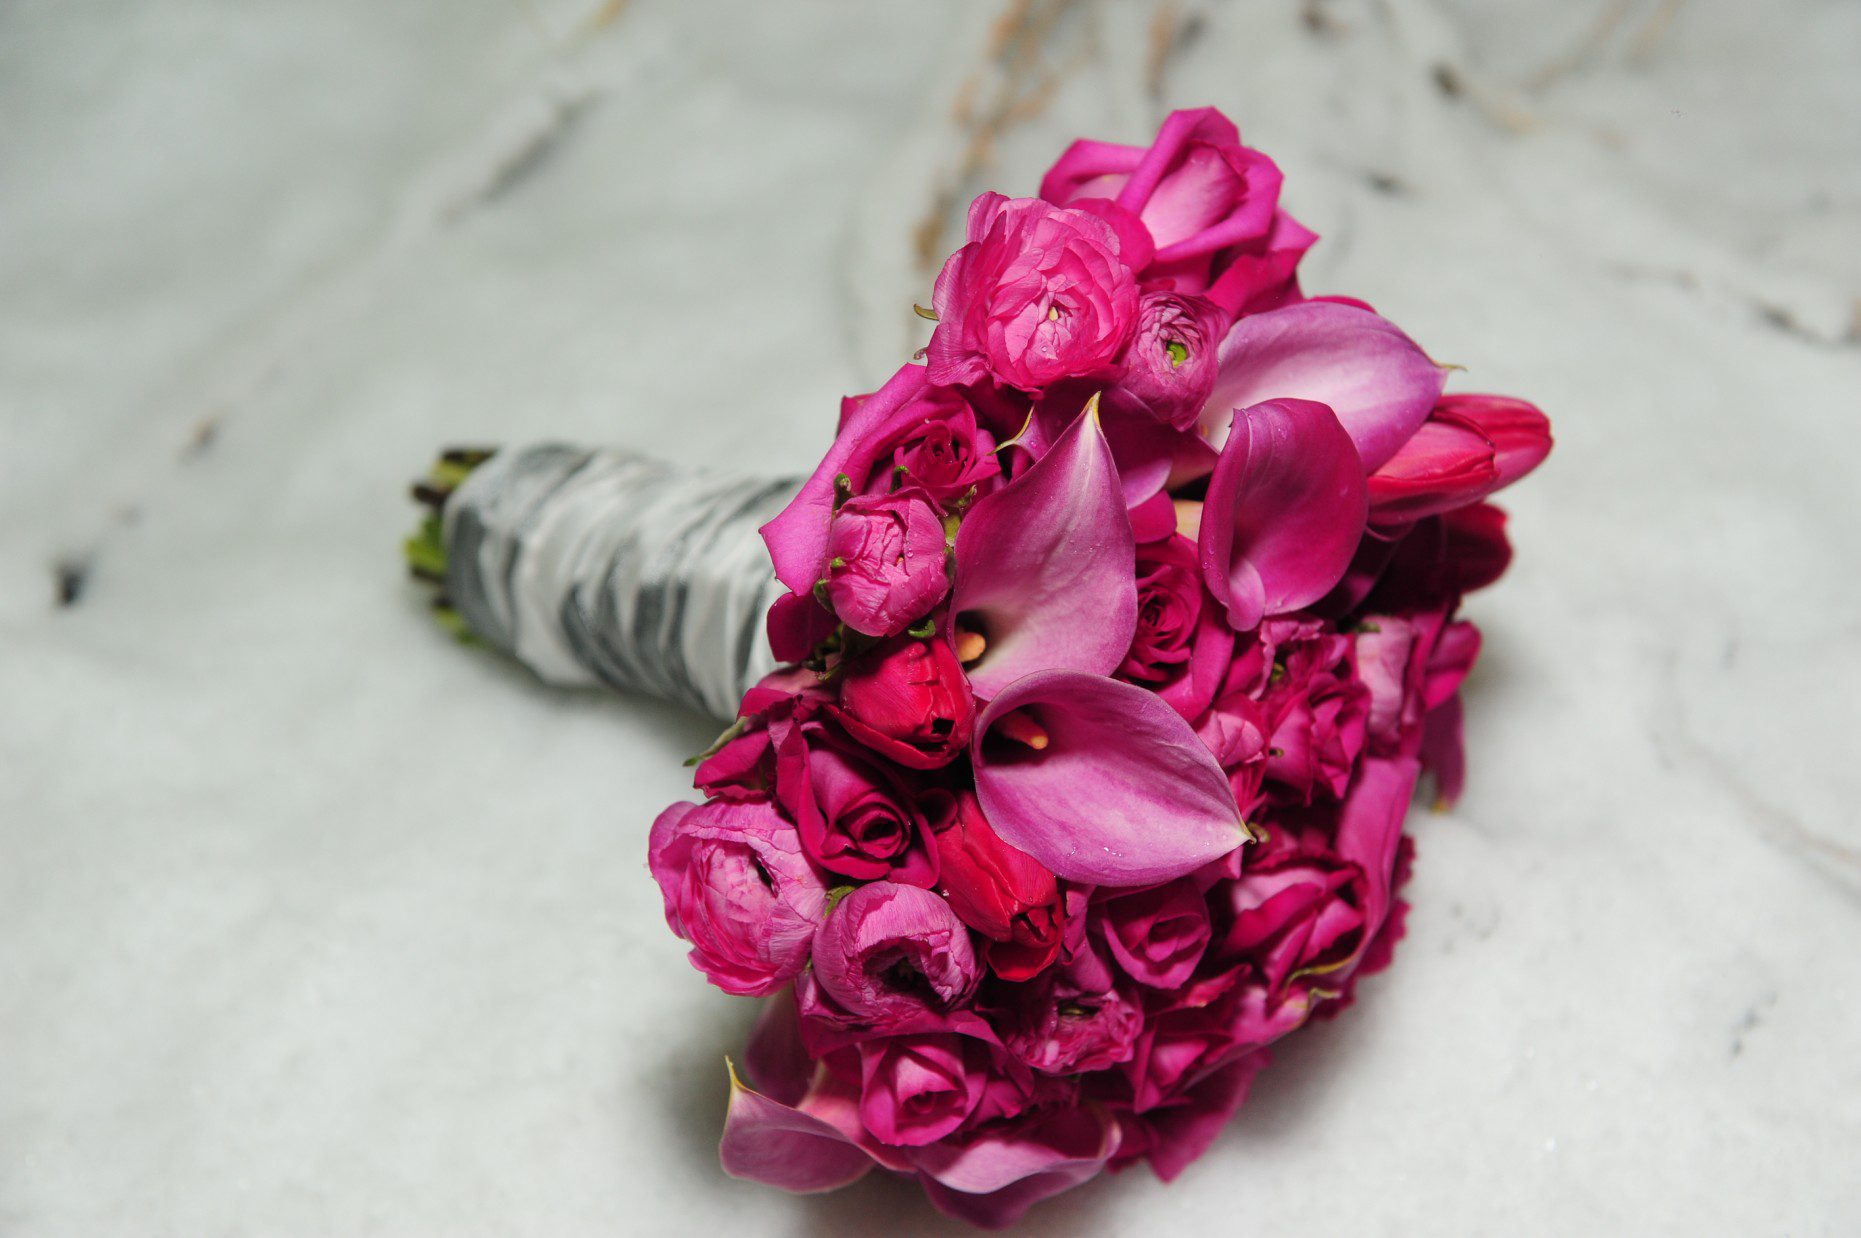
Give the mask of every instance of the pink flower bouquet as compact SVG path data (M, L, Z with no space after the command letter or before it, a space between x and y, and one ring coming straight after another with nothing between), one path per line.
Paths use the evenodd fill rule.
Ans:
M1455 616L1463 594L1495 580L1509 558L1502 513L1484 500L1534 467L1551 448L1546 418L1514 398L1443 394L1445 369L1360 300L1303 295L1296 266L1316 237L1279 208L1280 171L1216 111L1174 113L1148 149L1078 141L1025 200L985 193L970 206L967 239L936 279L926 365L906 364L875 393L845 401L833 445L790 503L761 529L784 593L768 613L768 640L781 666L744 695L734 728L696 769L703 804L674 804L652 828L650 867L693 964L724 991L769 999L733 1084L721 1151L727 1172L799 1192L833 1189L876 1169L916 1177L938 1209L985 1226L1008 1224L1039 1199L1141 1161L1169 1180L1207 1148L1280 1038L1348 1006L1358 979L1385 966L1402 931L1406 812L1423 769L1449 801L1462 783L1460 685L1479 649L1478 629Z

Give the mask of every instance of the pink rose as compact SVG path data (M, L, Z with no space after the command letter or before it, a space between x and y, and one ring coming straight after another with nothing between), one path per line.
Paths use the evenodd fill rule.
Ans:
M1259 853L1252 856L1239 879L1220 884L1209 896L1221 908L1223 923L1217 949L1223 959L1246 959L1273 993L1281 994L1290 983L1306 977L1323 987L1329 975L1351 961L1366 943L1365 876L1358 867L1329 850L1320 829L1294 830L1275 828Z
M897 638L850 659L841 669L838 717L852 737L881 756L911 768L924 769L946 765L964 751L970 739L975 709L966 677L948 642L939 637L926 640Z
M825 912L826 888L805 857L792 827L768 803L716 801L702 805L675 803L657 817L649 837L649 868L662 891L666 920L674 933L691 944L690 961L722 990L743 996L773 993L800 972L809 959L813 936Z
M1085 140L1075 142L1042 180L1041 198L1065 206L1103 198L1138 216L1155 243L1155 258L1143 271L1144 277L1180 292L1206 295L1232 313L1269 308L1297 291L1292 279L1299 259L1316 237L1276 208L1283 177L1270 157L1242 145L1237 127L1213 108L1173 112L1148 148Z
M994 436L979 426L975 410L953 390L934 388L927 396L917 417L901 419L891 430L886 444L889 449L889 469L902 469L905 481L924 490L934 501L947 508L973 489L985 494L1000 473Z
M928 890L883 881L855 888L841 900L816 936L812 956L814 978L825 994L856 1019L876 1024L894 1023L948 1010L969 1001L981 976L968 931L943 899Z
M917 793L890 764L875 760L816 721L786 727L775 748L776 799L797 823L802 848L821 868L857 880L884 879L927 888L937 880L936 854L929 842L927 824L917 804Z
M1161 1181L1171 1182L1212 1144L1215 1138L1244 1101L1255 1076L1268 1062L1269 1052L1260 1050L1246 1054L1185 1088L1182 1093L1139 1113L1120 1113L1121 1139L1118 1154L1109 1167L1115 1171L1139 1159L1146 1159Z
M1107 898L1094 909L1109 953L1126 974L1143 985L1171 990L1189 981L1210 940L1210 920L1207 905L1195 878L1184 878L1160 886Z
M1193 429L1206 406L1219 370L1217 349L1230 324L1226 313L1205 298L1159 291L1146 293L1140 298L1135 335L1125 357L1126 370L1108 401L1115 405L1135 407L1157 421L1184 432Z
M1092 211L1061 209L1036 199L1014 199L987 192L971 203L967 243L948 260L936 282L932 300L940 320L927 347L928 377L935 384L973 384L989 378L1031 394L1063 379L1111 376L1135 325L1138 293L1118 229Z
M1367 730L1372 750L1381 755L1414 755L1420 744L1420 726L1428 705L1423 694L1423 683L1430 655L1446 617L1435 611L1409 617L1376 614L1364 617L1353 636L1357 676L1368 691Z
M858 1045L861 1094L858 1113L867 1132L884 1144L923 1147L957 1131L976 1109L983 1096L987 1080L984 1068L987 1047L971 1038L952 1033L872 1038Z
M844 503L833 516L829 534L825 594L835 613L851 628L868 636L883 637L899 634L928 612L948 591L946 534L943 523L921 489L910 487L884 496L857 496Z
M1203 611L1203 591L1195 544L1176 533L1164 539L1139 545L1136 552L1138 608L1136 629L1131 648L1116 673L1123 678L1153 687L1177 678L1188 663Z
M958 918L989 940L983 949L991 970L1006 980L1025 981L1045 969L1058 955L1062 938L1058 884L1052 873L1031 857L1003 842L987 824L972 793L965 791L955 795L936 826L935 838L940 868L940 889Z
M1314 620L1274 621L1275 665L1261 704L1269 722L1267 777L1292 793L1293 801L1308 804L1319 790L1336 799L1344 794L1367 737L1368 692L1352 675L1349 638L1320 628Z

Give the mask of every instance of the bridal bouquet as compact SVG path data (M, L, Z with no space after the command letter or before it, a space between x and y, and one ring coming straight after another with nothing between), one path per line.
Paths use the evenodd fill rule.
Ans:
M936 1208L981 1225L1006 1225L1043 1197L1141 1161L1170 1180L1209 1146L1280 1038L1349 1006L1358 979L1386 966L1402 933L1406 811L1424 769L1444 801L1462 785L1460 687L1480 642L1458 606L1508 563L1503 514L1485 499L1534 467L1551 448L1546 418L1519 399L1443 392L1446 370L1361 300L1304 295L1296 268L1315 236L1279 207L1280 171L1215 110L1174 113L1148 148L1075 142L1029 199L982 194L933 288L928 347L875 392L843 402L833 443L808 479L775 487L762 573L738 551L701 604L663 547L703 526L708 563L751 503L741 482L686 505L658 501L586 452L532 487L500 474L478 506L437 533L455 593L491 582L523 594L464 606L466 622L543 668L638 686L670 658L726 671L687 699L712 704L747 680L733 724L695 767L701 802L673 804L652 825L648 858L670 925L713 985L767 1002L732 1084L721 1154L727 1172L796 1191L831 1190L876 1169L917 1178ZM608 496L609 529L667 510L664 534L601 535L584 496L576 520L539 516L576 479ZM706 655L686 630L733 609L766 617L767 661L757 664L748 630L715 619ZM648 558L679 580L676 609L665 587L615 565ZM494 553L481 534L497 504L522 513Z

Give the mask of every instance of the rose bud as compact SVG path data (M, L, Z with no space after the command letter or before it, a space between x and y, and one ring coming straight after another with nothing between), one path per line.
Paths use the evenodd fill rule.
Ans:
M894 639L850 660L843 669L837 715L851 736L882 756L911 768L926 769L946 765L968 746L975 709L967 680L951 646L940 637L927 640Z
M950 1034L873 1038L857 1047L861 1080L860 1119L869 1133L884 1144L923 1147L957 1131L975 1110L985 1091L984 1045L968 1037Z
M826 888L801 851L795 831L768 803L713 802L701 806L678 802L661 813L650 830L649 867L662 892L667 923L674 933L691 944L690 961L721 989L732 994L758 996L776 991L801 971L808 960L815 931L825 912Z
M1125 359L1127 369L1116 390L1114 401L1135 405L1157 421L1185 431L1194 427L1208 400L1218 371L1217 348L1229 325L1226 313L1205 298L1153 291L1140 298L1136 332Z
M1207 905L1194 878L1182 878L1168 884L1107 899L1097 910L1108 951L1127 975L1140 983L1158 988L1172 989L1185 984L1200 961L1212 934Z
M775 747L775 798L796 822L802 848L821 868L857 880L885 879L928 888L938 875L937 857L914 790L888 764L870 759L855 745L816 721L789 727Z
M945 528L922 490L910 486L888 495L858 496L847 500L834 515L829 534L829 559L824 591L835 613L852 629L872 637L896 636L931 609L948 592Z
M955 406L940 416L928 417L903 433L892 450L892 465L904 469L911 483L924 489L934 501L946 505L959 499L973 487L982 489L1001 473L993 436L978 426L975 411L952 393L947 394Z
M991 378L1004 385L1034 394L1063 379L1110 376L1135 326L1138 296L1131 267L1142 230L1127 214L1129 233L1092 210L1060 208L1036 199L1014 199L985 192L969 207L967 243L946 262L934 286L933 303L940 322L926 347L930 382L943 385L973 384Z
M1054 876L1036 860L1001 840L987 823L973 794L964 791L952 797L948 808L935 823L941 889L957 917L990 940L983 950L992 971L1008 980L1026 980L1050 965L1059 952L1062 935L1058 885Z
M1175 535L1137 547L1136 558L1138 602L1137 624L1132 646L1116 674L1136 682L1153 685L1175 679L1189 659L1203 608L1203 591L1198 566L1196 545L1184 536Z
M812 955L814 977L825 994L854 1017L871 1022L895 1022L949 1009L968 1001L980 977L968 931L943 898L928 890L881 881L858 887L844 897L816 934Z

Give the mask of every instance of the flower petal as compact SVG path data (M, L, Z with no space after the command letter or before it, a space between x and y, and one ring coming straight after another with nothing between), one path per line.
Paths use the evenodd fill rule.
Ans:
M1075 421L1035 465L1004 488L980 500L963 521L955 542L956 580L950 610L960 623L982 631L988 643L980 660L968 668L973 691L983 699L1028 673L1060 667L1104 675L1117 667L1130 645L1136 625L1135 545L1117 470L1095 413L1090 410Z
M1469 421L1439 408L1396 453L1370 476L1368 483L1371 507L1379 527L1412 521L1475 502L1498 485L1495 445Z
M1465 419L1491 442L1495 450L1496 477L1491 490L1496 490L1512 484L1537 467L1551 451L1552 440L1548 418L1531 403L1510 397L1466 393L1444 396L1440 402L1440 411Z
M928 1198L942 1212L982 1227L997 1228L1013 1223L1033 1204L1078 1185L1096 1175L1117 1150L1120 1130L1098 1107L1078 1107L996 1127L963 1142L948 1142L914 1151L913 1158Z
M844 406L841 425L831 448L791 502L759 530L770 552L777 577L794 593L808 593L822 576L827 557L829 530L834 512L835 478L854 464L856 455L876 451L885 441L878 429L927 384L923 367L907 363L881 389L852 406Z
M1029 854L1062 879L1102 886L1125 887L1165 882L1230 853L1247 839L1228 781L1215 759L1182 718L1154 693L1130 684L1074 671L1052 670L1023 677L998 694L978 723L972 749L978 798L988 822L1005 842ZM1039 749L1012 736L1030 733L1023 724L995 730L1010 715L1042 737Z
M831 1124L744 1087L732 1069L730 1098L719 1157L726 1174L800 1193L814 1193L841 1188L864 1176L874 1163L871 1157Z
M1374 470L1390 459L1426 419L1442 390L1445 374L1397 327L1370 311L1333 302L1308 301L1241 318L1220 347L1221 371L1204 415L1204 430L1218 434L1232 409L1284 396L1328 404L1355 444L1366 470Z
M1278 399L1240 410L1210 480L1199 531L1202 567L1209 592L1224 605L1236 631L1250 631L1266 616L1288 612L1317 602L1344 576L1363 532L1367 513L1367 492L1363 470L1350 437L1330 408L1307 400Z
M1358 779L1345 802L1337 827L1335 845L1338 854L1362 868L1368 884L1364 913L1366 924L1364 939L1367 944L1389 913L1392 903L1397 851L1402 829L1419 773L1419 762L1413 757L1390 759L1371 757L1364 760Z

